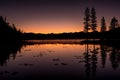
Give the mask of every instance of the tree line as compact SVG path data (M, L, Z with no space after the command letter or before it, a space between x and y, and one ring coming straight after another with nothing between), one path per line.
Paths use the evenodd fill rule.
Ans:
M116 40L120 40L120 35L119 37L120 31L120 26L118 20L117 21L116 17L113 17L111 20L110 25L111 26L107 27L105 17L102 17L101 20L100 32L98 32L97 27L98 29L97 19L96 12L95 8L92 8L91 10L88 8L86 8L84 15L85 15L84 20L84 31L79 32L65 33L54 34L54 33L47 34L43 34L37 33L39 34L31 33L23 33L23 39L28 39L26 40L31 39L100 39L105 41L106 39L106 42L110 42L112 41L107 41L112 39Z
M0 41L2 42L3 41L11 42L12 40L13 42L19 40L37 39L85 39L87 38L90 39L88 38L93 39L102 39L100 38L109 39L120 39L119 35L120 33L120 26L118 21L114 16L111 20L109 28L108 26L109 30L107 30L106 22L105 17L102 17L101 22L100 32L97 31L98 26L97 21L96 11L95 8L92 8L91 10L88 8L86 8L84 15L85 15L84 20L84 31L78 32L67 33L53 34L55 33L48 34L44 34L38 33L40 34L30 33L23 33L19 28L18 30L14 24L10 25L8 21L7 23L6 16L4 19L1 15L0 18L0 39L1 37ZM91 31L93 32L90 32Z

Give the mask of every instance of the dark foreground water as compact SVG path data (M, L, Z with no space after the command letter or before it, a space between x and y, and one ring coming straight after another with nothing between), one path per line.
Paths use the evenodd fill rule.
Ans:
M80 41L82 40L46 40L42 41L38 40L35 40L28 44L16 45L9 45L1 46L0 53L0 80L47 80L45 79L49 80L53 79L57 80L59 79L64 80L62 79L83 80L108 80L120 80L120 49L115 47L110 47L105 45L93 44L80 44Z

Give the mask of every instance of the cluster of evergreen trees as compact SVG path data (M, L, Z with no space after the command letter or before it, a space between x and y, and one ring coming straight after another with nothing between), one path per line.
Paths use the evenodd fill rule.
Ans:
M18 30L13 23L11 26L6 20L6 18L3 18L1 15L0 17L0 41L7 41L7 42L11 41L9 42L18 40L22 37L21 36L22 33L20 29Z
M90 31L88 30L93 30L91 31L96 32L97 30L98 25L97 27L97 22L96 18L97 20L96 13L96 12L94 8L91 9L91 12L89 8L86 8L85 12L84 15L85 13L84 22L84 32L87 33ZM109 28L109 31L114 30L120 28L120 26L117 19L116 19L114 16L111 20ZM102 17L101 22L101 28L100 32L104 32L108 30L107 29L106 22L104 17Z

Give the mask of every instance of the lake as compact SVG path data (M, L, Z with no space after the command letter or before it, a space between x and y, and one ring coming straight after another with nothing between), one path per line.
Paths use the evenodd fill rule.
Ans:
M100 79L119 80L120 78L120 49L112 46L109 46L101 44L80 44L81 40L77 39L78 40L30 40L26 41L27 43L22 44L8 45L10 44L2 45L0 48L0 80L27 80L34 79L32 80L40 79L44 80L45 79L56 79L54 80L63 79L67 79L80 80L78 79L87 80L96 79L96 80Z

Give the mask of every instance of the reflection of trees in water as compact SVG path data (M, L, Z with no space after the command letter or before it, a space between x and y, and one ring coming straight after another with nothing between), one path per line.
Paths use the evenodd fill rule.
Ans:
M105 69L106 58L107 54L106 56L106 46L104 45L100 45L101 53L101 57L102 61L101 61L103 69L104 67Z
M91 61L92 67L91 66L92 70L92 74L94 77L96 73L97 63L97 55L98 53L96 48L95 47L95 43L93 46L92 57L91 55L92 63Z
M1 44L0 47L0 65L3 66L7 63L7 59L8 61L11 55L12 56L14 60L18 51L20 52L21 50L21 48L23 45L19 43L11 43L9 44Z
M119 67L120 57L120 50L116 48L113 47L110 54L110 58L111 64L113 69L115 69Z
M97 50L99 49L95 49L95 45L92 46L94 47L93 50L89 49L89 48L88 44L84 45L86 46L85 49L84 57L85 61L85 66L86 70L84 71L86 71L86 75L89 76L92 74L94 77L96 73L97 63L97 55L98 51Z
M90 67L91 69L90 59L91 55L89 53L88 49L88 45L85 45L85 54L84 52L85 65L86 70L84 71L86 71L86 75L89 76L90 76L90 69L91 71Z
M94 43L93 48L89 47L89 45L87 44L85 44L85 51L84 55L85 65L85 71L87 76L90 77L90 75L91 75L95 76L97 71L97 64L98 62L97 61L98 57L97 56L99 52L98 53L99 48L96 48ZM111 66L113 69L117 69L119 67L120 59L120 49L119 48L104 46L106 45L101 44L100 47L101 62L103 68L105 68L106 63L107 53L109 53L109 61L111 62Z

